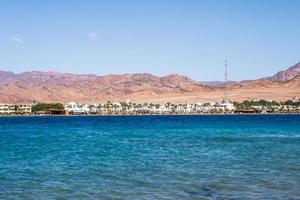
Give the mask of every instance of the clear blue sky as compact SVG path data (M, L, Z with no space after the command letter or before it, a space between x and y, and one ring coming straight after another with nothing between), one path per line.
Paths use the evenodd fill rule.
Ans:
M166 75L172 73L177 73L189 76L196 80L223 80L224 68L224 59L229 59L229 79L233 80L252 79L270 75L294 64L300 60L300 1L282 0L253 0L249 1L235 0L230 1L212 0L203 1L199 0L118 0L95 1L33 0L2 0L0 4L0 70L7 70L15 72L31 71L35 70L44 71L54 71L78 73L92 73L100 75L142 72L148 72L157 75Z

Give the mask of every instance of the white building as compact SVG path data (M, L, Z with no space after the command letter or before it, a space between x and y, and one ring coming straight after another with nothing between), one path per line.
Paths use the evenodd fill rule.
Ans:
M227 110L230 111L234 111L235 109L235 108L234 104L228 101L224 101L226 102L222 102L221 105L222 106Z
M75 114L85 114L89 113L90 109L88 104L79 104L75 102L72 102L68 103L64 105L64 109L70 113Z
M14 114L15 113L15 109L14 105L8 104L0 104L0 115L10 114Z
M0 104L0 115L7 115L22 114L20 115L27 114L31 114L32 112L32 106L27 104Z

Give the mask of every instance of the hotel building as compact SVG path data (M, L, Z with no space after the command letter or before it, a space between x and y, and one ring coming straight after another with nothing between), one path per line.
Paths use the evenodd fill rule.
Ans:
M13 115L18 114L22 115L31 114L32 111L31 110L32 106L27 104L0 104L0 115Z

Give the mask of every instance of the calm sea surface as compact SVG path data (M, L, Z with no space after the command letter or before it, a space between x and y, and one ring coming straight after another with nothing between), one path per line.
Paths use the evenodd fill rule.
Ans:
M219 115L217 116L133 116L81 117L0 117L0 199L138 199L300 199L300 115Z

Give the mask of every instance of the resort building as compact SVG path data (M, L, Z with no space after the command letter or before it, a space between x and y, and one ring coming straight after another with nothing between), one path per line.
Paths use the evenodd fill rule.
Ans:
M17 114L22 115L26 115L31 114L32 110L31 111L32 106L27 104L0 104L0 115L15 115Z
M76 115L88 114L90 111L89 105L87 104L78 104L75 102L71 102L65 105L64 106L65 109L68 113Z
M32 110L32 106L31 105L23 104L19 104L21 105L16 105L16 113L19 114L31 114Z
M3 115L8 115L13 114L15 113L15 109L14 105L8 104L0 104L0 114Z

